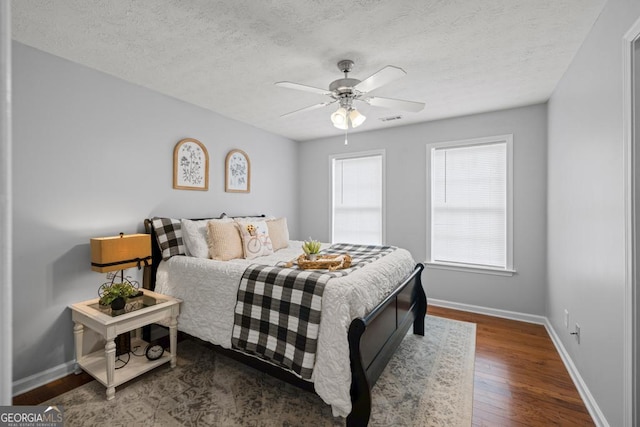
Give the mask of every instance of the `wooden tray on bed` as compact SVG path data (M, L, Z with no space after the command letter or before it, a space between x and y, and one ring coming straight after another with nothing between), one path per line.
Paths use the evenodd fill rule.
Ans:
M300 269L327 269L330 271L336 271L334 270L349 268L352 260L351 256L348 254L334 255L318 255L315 260L309 260L305 254L300 255L297 260L297 263Z

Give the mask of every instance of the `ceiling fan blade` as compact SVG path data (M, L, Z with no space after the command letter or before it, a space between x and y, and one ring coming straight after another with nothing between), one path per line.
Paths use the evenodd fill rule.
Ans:
M400 78L407 74L402 68L388 65L359 83L354 87L357 91L365 93L373 90Z
M315 93L325 95L329 95L332 93L325 89L318 88L310 86L286 81L276 82L275 85L281 87L298 90Z
M280 117L285 117L299 113L313 110L329 105L338 101L334 100L333 101L329 101L324 103L317 104L309 106L281 115Z
M411 112L417 112L421 111L424 107L426 103L418 102L387 98L379 97L369 97L362 100L373 106L387 108L392 109L396 109Z

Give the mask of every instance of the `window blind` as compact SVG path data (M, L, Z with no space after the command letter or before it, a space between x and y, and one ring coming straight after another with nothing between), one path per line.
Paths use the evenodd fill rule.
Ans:
M507 143L491 143L487 144L432 148L432 171L431 212L432 224L431 259L436 262L458 263L492 267L507 268Z
M365 157L333 159L333 201L332 206L333 230L332 241L367 244L382 244L382 172L382 155L374 155Z

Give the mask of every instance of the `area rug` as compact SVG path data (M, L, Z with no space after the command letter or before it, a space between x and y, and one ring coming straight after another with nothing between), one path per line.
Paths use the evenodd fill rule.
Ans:
M330 408L317 395L300 389L248 367L217 353L201 341L188 339L179 343L177 367L173 369L164 365L118 388L112 401L105 401L105 388L95 380L44 403L64 406L65 426L306 426L344 426L344 418L333 418ZM374 387L370 426L470 426L472 413L475 342L475 324L427 316L425 336L407 335Z

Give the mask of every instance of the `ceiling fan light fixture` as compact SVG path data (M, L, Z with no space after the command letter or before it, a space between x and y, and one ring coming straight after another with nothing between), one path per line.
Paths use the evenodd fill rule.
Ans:
M347 123L339 124L335 124L334 122L334 127L335 127L341 130L347 130L348 128L348 127Z
M347 118L347 112L345 108L341 107L340 106L331 116L331 120L334 126L339 129L347 129L348 125Z
M361 125L366 120L366 116L365 116L360 113L355 109L352 109L349 114L349 118L351 122L352 127L355 128Z
M277 86L329 96L332 100L300 109L280 116L284 117L296 113L308 111L339 102L339 108L329 116L334 127L345 131L345 144L346 142L346 134L349 128L357 128L365 122L366 117L354 108L355 101L364 102L372 106L412 112L420 112L424 107L425 103L392 98L374 97L367 93L406 75L405 71L398 67L389 65L379 70L362 81L348 76L354 65L353 60L343 60L337 63L340 71L344 73L344 77L331 82L328 90L316 87L285 81L275 82Z

